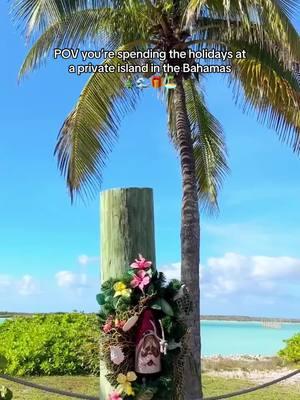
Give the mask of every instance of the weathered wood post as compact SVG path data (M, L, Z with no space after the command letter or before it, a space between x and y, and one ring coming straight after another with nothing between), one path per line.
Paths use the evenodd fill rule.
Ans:
M130 264L140 253L146 258L153 261L155 266L155 252L154 219L153 190L148 188L127 188L107 190L101 193L100 202L100 227L101 238L100 253L101 283L111 277L116 277L120 275L127 269ZM101 362L100 369L100 400L108 400L108 395L113 390L105 377L106 371L105 365Z

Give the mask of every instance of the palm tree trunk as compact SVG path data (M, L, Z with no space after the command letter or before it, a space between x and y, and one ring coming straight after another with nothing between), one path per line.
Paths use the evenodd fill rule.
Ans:
M193 145L190 125L187 112L185 95L182 78L178 78L174 96L174 101L176 121L176 131L177 143L180 156L182 177L183 190L181 220L181 278L188 288L194 303L193 311L186 318L187 325L191 330L191 334L189 342L189 353L186 358L184 371L184 400L198 400L203 397L202 391L201 374L201 351L200 328L200 298L199 273L200 251L200 217L197 193L197 188Z

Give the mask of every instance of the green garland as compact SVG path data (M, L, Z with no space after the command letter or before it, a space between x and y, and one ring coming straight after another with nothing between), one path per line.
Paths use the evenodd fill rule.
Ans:
M181 282L174 280L167 282L163 273L157 271L150 261L145 260L141 255L130 267L124 275L114 279L110 279L102 284L101 293L97 295L97 300L101 307L99 314L100 330L101 360L105 362L108 373L106 377L112 386L116 388L115 392L109 395L109 400L151 400L155 396L155 400L165 400L178 399L175 375L176 363L182 355L184 341L188 331L182 319L182 313L191 311L192 303ZM162 357L162 370L160 374L150 377L137 376L134 371L135 349L135 327L126 332L122 330L124 325L130 318L136 318L147 308L152 308L162 323L168 348L167 354ZM120 359L117 364L112 361L112 348Z

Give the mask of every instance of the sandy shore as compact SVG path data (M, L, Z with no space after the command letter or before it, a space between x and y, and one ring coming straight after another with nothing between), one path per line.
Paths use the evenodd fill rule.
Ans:
M281 360L277 357L267 357L259 355L254 356L244 355L237 355L225 357L216 354L215 356L203 357L203 362L204 370L207 375L226 378L244 379L259 384L274 380L290 373L296 370L297 366L293 367L281 366ZM299 385L300 389L300 372L299 374L277 384L279 385Z
M211 371L207 372L207 375L221 377L225 378L242 379L252 381L258 384L265 383L277 379L294 371L286 368L282 368L274 371L245 371L241 370L229 371ZM300 385L300 374L292 377L282 382L278 383L278 385L288 385L295 384Z

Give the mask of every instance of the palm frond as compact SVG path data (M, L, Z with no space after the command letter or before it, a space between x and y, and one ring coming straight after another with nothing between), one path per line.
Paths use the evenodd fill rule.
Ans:
M176 116L174 110L174 91L172 90L167 90L163 92L163 95L165 99L167 108L167 115L168 121L167 119L168 127L168 133L170 138L173 142L174 145L177 149L176 140Z
M137 0L132 0L128 1L125 1L115 10L114 17L110 19L111 30L120 43L127 43L136 40L144 39L145 40L150 38L150 31L152 27L159 18L155 12L144 2Z
M196 172L198 187L198 195L200 200L200 204L209 211L213 211L214 208L218 208L218 193L224 178L229 171L227 160L227 153L223 131L221 126L217 119L210 113L206 106L203 94L197 87L194 80L190 79L185 81L184 85L186 97L187 109L191 126L194 144L194 151L196 167Z
M27 55L19 72L19 78L21 78L28 72L40 66L41 62L45 61L50 52L53 48L77 48L80 44L84 44L87 40L92 41L102 42L102 45L107 51L118 44L110 40L109 32L111 28L109 22L114 11L109 9L96 9L94 10L84 10L69 14L60 19L51 25L34 44Z
M221 125L213 115L208 111L203 94L197 86L195 80L189 79L184 82L187 110L193 139L198 193L198 197L200 202L200 206L208 212L212 212L218 209L218 193L222 185L223 180L229 171L227 160L227 153L223 131ZM169 134L176 148L178 149L176 135L175 115L173 101L173 91L168 91L167 103L169 122Z
M290 18L300 16L300 4L298 0L263 0L260 9L260 16L261 24L264 30L279 43L286 47L285 56L291 55L289 56L298 62L300 59L300 41L298 32L292 24Z
M116 8L112 6L119 2L114 2L107 0L13 0L11 11L15 20L25 27L25 32L28 41L35 33L41 34L53 24L69 14L89 9Z
M138 18L138 15L143 16L144 14L141 9L141 4L138 5L139 9L134 12L128 6L127 2L120 2L123 4L122 8L105 7L92 9L86 8L86 4L81 5L79 10L74 11L75 7L64 8L59 18L48 27L35 42L24 61L19 74L19 78L22 78L27 72L40 66L41 62L46 61L51 50L56 47L63 48L76 48L88 43L89 48L93 43L97 49L100 46L106 50L112 50L122 44L143 39L149 39L149 22L147 18ZM100 3L95 0L94 3Z
M282 52L287 48L281 43L275 43L273 39L263 30L258 25L253 23L248 26L243 25L238 21L230 20L230 29L228 29L228 22L223 18L214 19L208 18L203 18L195 23L192 39L187 43L197 50L201 50L204 48L217 47L219 43L223 43L223 50L226 50L226 44L227 46L235 40L242 41L249 44L255 43L264 48L267 48L269 52L272 52L278 56L280 55L279 48L279 45ZM290 65L290 60L282 57L282 58L286 65Z
M228 25L224 31L228 37L233 31L234 27L251 35L255 34L256 37L266 35L275 42L285 47L285 56L289 56L295 60L299 60L300 56L299 35L290 20L291 15L295 16L300 14L300 3L296 0L191 0L186 15L192 15L194 24L196 28L202 25L202 21L209 20L212 26L214 22Z
M295 152L300 152L300 85L293 71L286 70L283 65L276 57L254 45L243 45L247 48L248 59L234 60L232 62L233 73L230 79L230 83L233 87L235 93L236 101L241 100L244 105L244 111L256 110L259 121L276 130L281 140L289 144ZM240 47L240 44L235 45Z
M78 4L88 3L88 1L81 1L77 2L74 0L70 1L64 0L15 0L12 6L12 13L17 20L26 27L26 35L28 40L34 32L42 32L50 25L59 20L61 16L71 9L77 9Z
M100 185L105 161L117 137L118 126L125 113L133 109L139 97L139 91L135 88L130 89L126 87L127 74L114 72L105 74L97 73L92 75L82 92L74 109L67 118L60 131L55 151L58 161L59 169L66 180L72 201L75 193L91 194L93 190ZM116 66L121 63L120 59L114 58L105 61L104 63Z
M292 66L292 71L299 85L300 85L300 63L293 63Z

